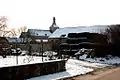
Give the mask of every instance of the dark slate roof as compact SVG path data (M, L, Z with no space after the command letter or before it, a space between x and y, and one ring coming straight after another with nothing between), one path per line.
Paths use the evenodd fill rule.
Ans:
M58 29L54 32L52 32L54 33L50 35L49 38L59 38L63 35L67 35L64 37L67 37L68 33L80 33L84 32L95 33L100 33L105 32L105 29L108 28L108 25L95 25L93 26L86 26L88 27L84 26L74 27L70 27L60 28Z

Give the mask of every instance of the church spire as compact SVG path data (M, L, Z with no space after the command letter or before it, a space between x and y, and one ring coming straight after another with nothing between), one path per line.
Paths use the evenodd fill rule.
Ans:
M56 29L60 28L56 25L56 20L54 16L53 18L53 22L51 26L50 25L50 30L52 34Z
M56 20L54 16L53 18L53 24L57 25L56 24Z
M56 20L54 16L53 18L53 22L51 26L52 27L57 27L56 22Z

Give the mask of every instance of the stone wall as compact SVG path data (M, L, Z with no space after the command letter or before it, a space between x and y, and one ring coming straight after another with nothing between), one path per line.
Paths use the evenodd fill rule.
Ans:
M38 76L50 74L58 72L65 71L66 70L65 67L65 62L67 61L63 60L58 60L60 61L53 61L41 63L32 64L24 65L15 66L5 67L0 68L0 73L1 71L0 75L0 79L3 80L22 80Z

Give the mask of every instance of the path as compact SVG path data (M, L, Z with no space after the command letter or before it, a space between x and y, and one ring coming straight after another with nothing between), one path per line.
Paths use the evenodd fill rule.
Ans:
M107 68L99 70L96 71L88 74L87 75L79 76L67 79L62 79L65 80L120 80L120 67L116 67L118 68Z

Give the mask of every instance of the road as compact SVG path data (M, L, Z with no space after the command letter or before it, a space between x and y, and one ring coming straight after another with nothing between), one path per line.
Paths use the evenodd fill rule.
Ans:
M62 80L120 80L120 67L115 67L113 68L107 68L95 71L91 73L84 75L71 78L65 79Z

